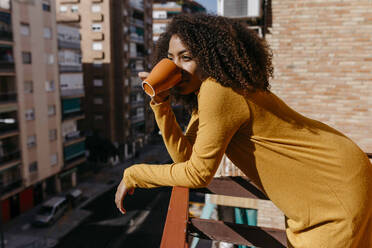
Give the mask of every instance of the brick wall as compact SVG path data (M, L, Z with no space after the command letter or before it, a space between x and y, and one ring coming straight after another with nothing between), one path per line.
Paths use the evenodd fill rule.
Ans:
M275 77L272 81L272 90L294 109L308 117L319 120L341 131L351 138L366 152L372 152L372 0L339 0L317 1L305 0L301 1L293 0L272 0L272 27L268 30L272 33L265 36L274 52Z

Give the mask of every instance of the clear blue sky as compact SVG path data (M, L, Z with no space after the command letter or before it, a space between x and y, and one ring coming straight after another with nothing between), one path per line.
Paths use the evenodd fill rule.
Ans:
M212 13L217 14L217 0L194 0L204 6L207 10L208 13Z

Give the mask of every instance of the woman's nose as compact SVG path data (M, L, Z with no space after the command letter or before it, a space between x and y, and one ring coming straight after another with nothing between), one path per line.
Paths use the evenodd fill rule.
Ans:
M175 58L174 60L173 58L173 62L179 67L182 68L182 66L179 59Z

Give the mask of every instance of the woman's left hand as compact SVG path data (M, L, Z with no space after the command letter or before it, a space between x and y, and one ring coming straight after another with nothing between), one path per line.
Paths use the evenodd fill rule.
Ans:
M134 188L127 188L125 185L124 180L123 178L119 185L116 192L115 197L115 202L117 207L123 215L124 213L125 215L126 211L123 206L123 201L125 197L128 193L131 195L134 193Z

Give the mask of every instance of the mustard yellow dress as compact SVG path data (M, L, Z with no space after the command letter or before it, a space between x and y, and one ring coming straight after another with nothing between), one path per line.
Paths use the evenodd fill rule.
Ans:
M235 92L231 88L223 87L212 78L208 78L202 84L198 94L198 110L194 111L185 134L181 130L173 114L169 101L158 104L151 103L157 123L162 133L164 141L174 163L165 165L154 165L140 164L134 165L124 171L124 182L129 187L151 188L161 186L181 186L193 188L206 186L212 179L224 154L264 191L270 199L283 211L287 218L287 237L293 247L300 248L319 248L324 247L345 248L354 247L363 248L372 247L372 165L364 152L348 138L334 129L322 123L305 117L294 111L271 92L255 92L244 96Z

